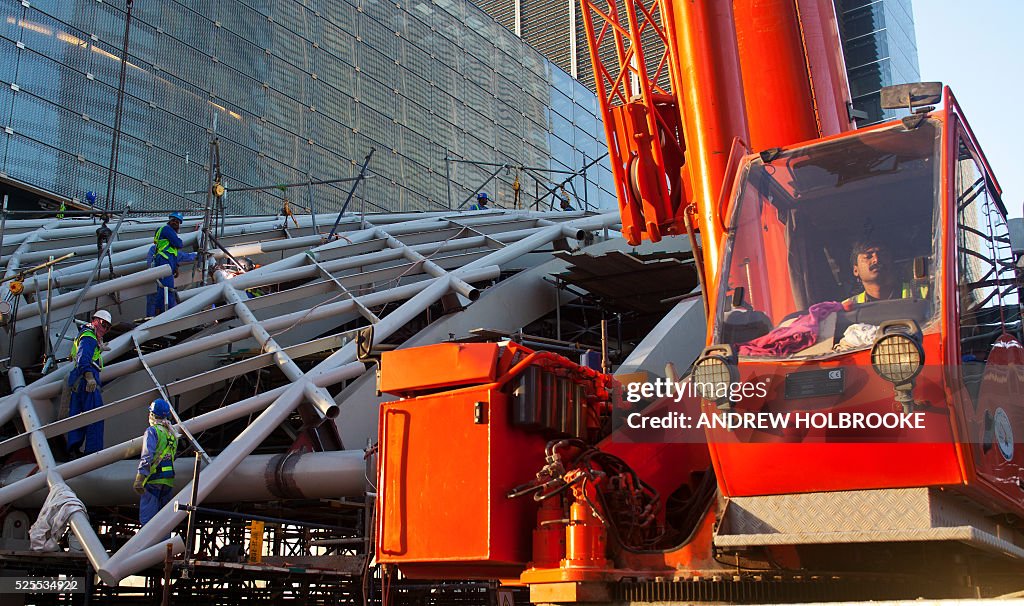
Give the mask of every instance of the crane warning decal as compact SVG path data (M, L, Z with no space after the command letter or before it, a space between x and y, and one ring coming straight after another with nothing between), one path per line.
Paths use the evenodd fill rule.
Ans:
M515 603L512 589L506 588L497 588L497 606L515 606Z

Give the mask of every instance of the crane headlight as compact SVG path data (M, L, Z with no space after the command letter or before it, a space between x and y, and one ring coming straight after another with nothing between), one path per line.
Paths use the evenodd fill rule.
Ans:
M738 369L731 347L719 345L708 347L694 365L691 379L694 386L694 390L707 400L716 402L720 408L727 408L731 405L729 398L733 384L738 381Z
M909 384L922 370L924 359L924 353L920 340L920 332L916 323L911 320L888 321L879 328L880 334L871 349L870 358L873 367L880 377L896 385Z

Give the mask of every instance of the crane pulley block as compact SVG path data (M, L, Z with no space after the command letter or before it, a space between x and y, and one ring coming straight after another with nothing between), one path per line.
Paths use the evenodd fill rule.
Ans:
M686 233L683 218L685 180L683 174L685 158L678 107L674 99L665 95L654 95L654 103L647 104L638 99L609 109L615 145L612 151L613 171L621 175L619 199L623 233L628 242L635 245L644 239L659 241L663 236Z

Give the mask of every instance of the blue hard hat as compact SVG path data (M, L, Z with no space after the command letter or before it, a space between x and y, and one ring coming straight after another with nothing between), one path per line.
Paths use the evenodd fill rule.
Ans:
M86 194L86 199L89 204L94 205L97 199L96 194L92 191L88 191Z
M171 406L167 401L161 398L158 398L151 403L149 411L152 415L158 418L165 419L171 417Z
M184 221L184 217L182 213L176 211L171 213L170 212L169 219L178 220L179 222L183 222Z
M477 197L479 198L477 199L484 199L484 200L488 199L488 194L485 192L479 192Z

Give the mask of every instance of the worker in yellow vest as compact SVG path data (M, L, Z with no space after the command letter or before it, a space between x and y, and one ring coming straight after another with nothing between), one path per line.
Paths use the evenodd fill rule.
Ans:
M69 415L72 416L98 408L103 405L100 375L103 368L103 338L110 328L112 319L110 313L105 310L98 310L93 314L92 321L83 327L72 345L71 358L75 365L68 377L67 383L71 390ZM104 421L99 420L84 427L70 431L67 435L67 446L69 455L74 458L103 450Z
M488 210L489 206L488 205L490 201L486 192L479 192L477 195L477 200L474 204L469 207L469 210Z
M154 266L168 265L171 269L171 275L160 278L155 296L147 296L147 316L152 317L177 305L177 294L175 288L175 279L178 275L179 249L183 248L183 243L178 234L184 219L181 212L172 212L167 223L156 230L154 237Z
M144 525L169 502L173 492L174 478L174 462L177 451L178 438L171 421L171 405L165 400L161 398L153 401L149 409L149 426L144 433L142 454L133 488L140 496L140 523Z

